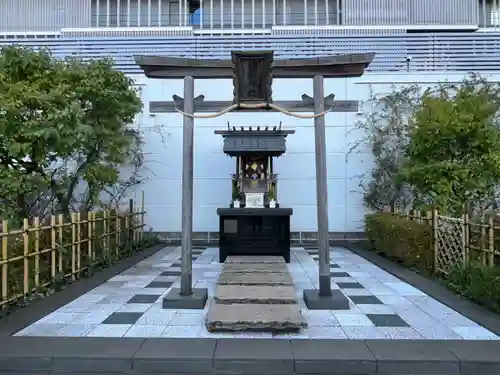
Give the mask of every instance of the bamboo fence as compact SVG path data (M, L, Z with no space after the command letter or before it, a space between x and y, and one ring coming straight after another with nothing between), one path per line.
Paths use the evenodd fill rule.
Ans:
M144 235L144 193L139 211L135 206L134 201L130 199L128 208L124 213L120 210L112 210L81 212L72 213L70 218L65 219L63 215L53 215L43 224L38 216L31 219L25 218L21 229L9 231L7 219L2 222L0 265L0 309L5 308L11 304L41 292L62 279L76 280L93 268L123 257L133 244L142 240Z
M481 263L482 265L490 267L496 267L500 265L500 218L493 215L483 215L479 218L471 219L467 213L460 217L451 217L442 215L436 210L425 212L421 212L416 210L404 211L396 211L392 213L408 220L412 220L428 224L432 229L432 249L434 256L434 268L436 272L447 274L450 267L460 263L465 264L472 261Z

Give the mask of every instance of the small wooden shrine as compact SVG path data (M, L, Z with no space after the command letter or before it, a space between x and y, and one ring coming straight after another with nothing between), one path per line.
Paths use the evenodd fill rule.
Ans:
M229 208L221 208L217 211L220 218L220 262L224 262L228 255L282 255L288 263L290 256L290 217L294 211L290 208L280 208L277 192L278 182L277 175L273 168L273 159L282 155L286 152L286 137L295 132L292 130L281 130L281 123L279 127L231 128L228 124L228 129L214 132L224 137L223 153L235 158L236 168L231 180L232 186Z

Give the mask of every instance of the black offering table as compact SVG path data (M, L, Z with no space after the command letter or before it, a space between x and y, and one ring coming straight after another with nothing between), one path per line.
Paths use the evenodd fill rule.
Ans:
M289 208L281 208L278 202L277 187L278 179L273 170L273 158L278 157L286 152L285 138L294 130L283 130L279 127L260 127L254 128L232 127L228 125L228 129L214 132L223 136L224 140L224 153L236 159L236 173L232 175L232 197L230 207L217 209L220 220L219 236L220 248L220 262L225 262L227 255L283 256L286 262L290 262L290 220L293 210Z
M220 227L219 236L219 258L221 263L225 262L228 255L284 256L285 262L290 263L290 220L293 210L289 208L220 208L216 211L219 216Z

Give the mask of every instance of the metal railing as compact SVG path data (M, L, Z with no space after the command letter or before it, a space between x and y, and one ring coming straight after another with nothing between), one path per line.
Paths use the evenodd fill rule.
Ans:
M0 0L0 31L56 31L62 28L141 27L191 26L203 29L224 29L231 28L254 29L272 26L287 25L317 26L322 25L420 26L426 28L445 26L449 28L492 27L500 27L500 0L250 0L197 0L198 9L188 0Z
M83 37L85 33L76 31L75 38L69 30L56 39L0 39L0 44L21 44L36 47L48 47L56 57L77 56L87 59L109 57L114 59L118 68L129 74L141 72L133 60L133 55L157 55L206 59L228 59L232 50L274 50L277 59L314 57L339 54L375 52L377 57L367 70L377 72L459 71L500 71L500 32L482 33L443 33L407 34L399 32L389 33L343 33L337 30L318 32L304 29L302 33L288 29L274 31L263 35L227 35L221 36L205 35L169 36L105 37Z

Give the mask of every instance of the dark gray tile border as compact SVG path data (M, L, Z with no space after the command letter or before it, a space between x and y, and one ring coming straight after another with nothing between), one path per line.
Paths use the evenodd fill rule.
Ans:
M256 374L290 374L294 372L294 359L292 350L289 340L283 340L253 339L249 340L221 339L218 341L214 356L214 370L221 373L239 374L243 373Z
M451 308L485 328L500 336L500 315L493 312L462 297L455 294L435 280L432 280L378 255L374 252L363 249L362 246L366 246L365 242L337 241L334 246L343 246L347 248L382 269L396 277L420 290L440 302Z
M378 340L319 340L257 339L167 339L101 338L10 337L3 339L0 348L0 371L12 375L33 371L57 373L81 373L92 374L132 372L138 374L154 373L173 374L189 373L220 374L338 374L376 375L414 374L423 375L491 375L500 373L500 341Z
M165 338L166 339L152 339L146 340L139 350L135 354L133 358L133 370L143 373L207 373L213 366L213 360L217 341L209 338L200 338L186 339L182 340Z
M159 244L147 249L145 249L127 258L120 261L108 268L102 270L87 278L83 278L71 284L66 285L64 289L53 294L32 302L26 307L20 309L16 309L13 313L4 318L0 319L0 342L3 336L10 336L46 316L107 281L111 278L125 271L139 262L149 257L162 249L168 247L164 244ZM168 249L174 251L175 247Z
M359 340L291 340L292 351L295 359L295 372L300 374L376 374L376 359L365 343Z

